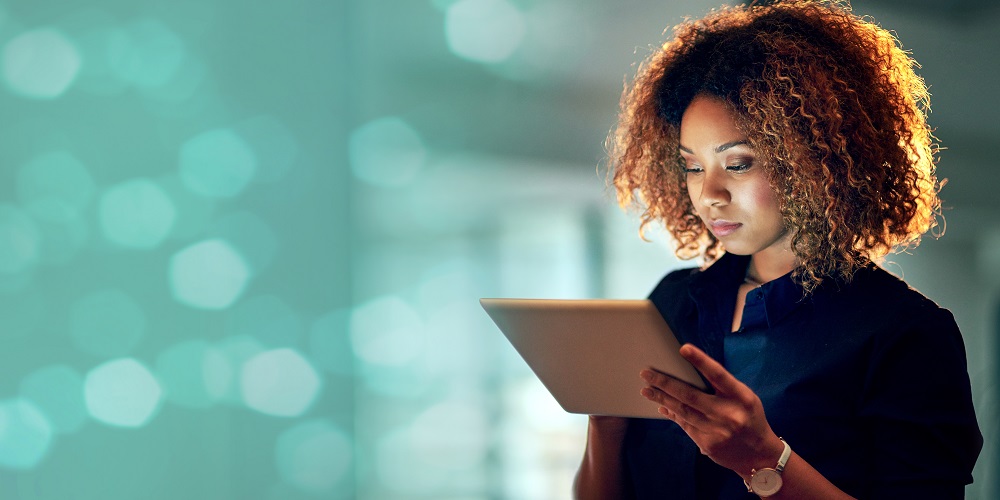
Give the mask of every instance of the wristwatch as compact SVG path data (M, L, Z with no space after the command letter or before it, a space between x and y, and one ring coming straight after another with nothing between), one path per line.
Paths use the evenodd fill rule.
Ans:
M775 468L764 468L760 470L752 469L751 473L751 477L749 481L743 480L749 492L756 494L761 497L767 497L776 494L781 488L783 484L781 474L791 454L791 449L787 442L783 439L779 438L785 446Z

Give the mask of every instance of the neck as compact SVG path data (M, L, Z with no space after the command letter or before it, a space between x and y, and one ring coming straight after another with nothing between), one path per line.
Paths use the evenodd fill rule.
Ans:
M774 280L792 271L796 264L795 254L789 249L783 249L779 251L773 251L765 250L751 256L750 262L747 269L746 278L747 283L758 285Z
M750 273L748 268L748 271L744 278L744 283L748 284L754 287L758 287L762 286L764 282L758 280L758 279L751 277Z

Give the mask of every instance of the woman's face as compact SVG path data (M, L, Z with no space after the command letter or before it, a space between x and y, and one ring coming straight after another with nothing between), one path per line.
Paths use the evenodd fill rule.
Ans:
M727 252L743 255L755 255L763 251L785 252L790 249L790 237L779 208L779 199L769 183L766 172L747 142L746 135L737 128L734 118L724 103L716 98L698 95L683 113L680 130L680 153L685 164L686 178L689 196L699 216L712 233L723 243Z

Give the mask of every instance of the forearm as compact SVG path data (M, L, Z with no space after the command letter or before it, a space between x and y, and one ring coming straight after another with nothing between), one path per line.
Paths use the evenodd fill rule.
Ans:
M779 492L767 498L771 500L798 499L836 500L853 498L841 490L827 479L807 462L793 451L787 462L784 470L781 475L782 481L782 486ZM746 473L740 473L745 482L750 480L750 474L748 470ZM767 467L774 467L773 463Z
M574 498L578 500L603 499L624 499L630 497L622 455L623 445L627 423L625 419L610 419L603 417L591 417L589 421L586 447L583 460L574 482Z

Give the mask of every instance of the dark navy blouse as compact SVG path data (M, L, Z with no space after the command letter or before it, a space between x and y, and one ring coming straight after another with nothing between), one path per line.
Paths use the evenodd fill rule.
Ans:
M952 315L874 264L857 272L849 284L826 280L812 295L803 299L802 289L787 275L753 290L747 296L740 330L730 332L738 287L743 281L750 257L726 254L706 270L681 270L668 274L649 296L681 341L696 344L760 396L771 428L800 455L835 485L857 498L961 498L983 443L973 408L963 340ZM624 460L636 498L710 499L751 498L739 475L705 458L682 430L671 421L633 419L626 434Z

